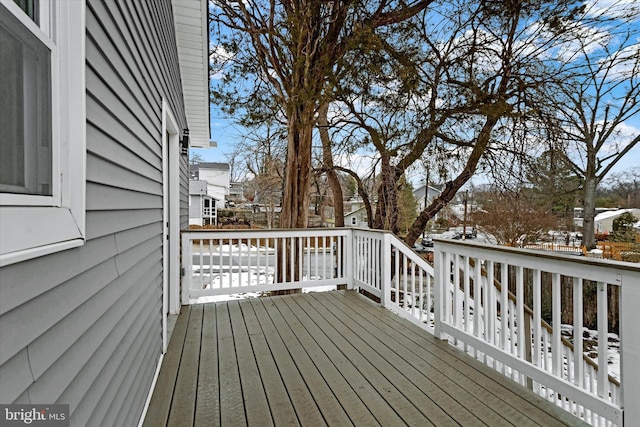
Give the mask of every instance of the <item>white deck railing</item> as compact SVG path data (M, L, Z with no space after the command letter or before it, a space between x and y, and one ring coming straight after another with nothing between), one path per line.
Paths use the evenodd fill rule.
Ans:
M640 310L640 269L634 265L460 242L437 241L435 245L435 269L394 235L379 230L340 229L270 230L216 230L183 232L182 245L183 270L182 299L184 304L202 301L202 297L338 285L363 291L386 307L431 332L593 425L623 425L623 420L640 420L640 323L635 310ZM608 337L608 319L619 319L621 372L610 372L606 345L599 340L589 350L590 355L597 353L595 361L586 354L587 346L594 344L583 336L583 309L591 296L597 300L598 337ZM543 289L551 287L552 326L562 324L564 287L570 286L574 320L570 337L561 334L568 326L554 328L543 320ZM612 292L620 294L618 307L609 307L607 301Z
M350 284L350 270L351 264L347 262L349 250L351 230L345 229L328 229L288 230L224 230L182 231L182 262L184 273L182 284L182 298L183 304L195 303L199 298L235 294Z

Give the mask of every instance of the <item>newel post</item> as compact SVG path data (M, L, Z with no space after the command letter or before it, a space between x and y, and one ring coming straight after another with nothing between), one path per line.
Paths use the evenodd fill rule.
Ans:
M391 235L386 232L382 234L382 253L381 272L381 303L383 307L391 307L391 282L392 260ZM398 260L394 261L398 263Z
M640 316L637 311L640 306L640 271L631 271L625 270L619 276L621 286L620 305L621 377L621 383L625 426L635 425L640 418Z
M356 238L353 228L349 228L347 237L345 239L345 244L346 248L343 248L341 256L343 257L343 260L341 261L345 267L346 271L342 273L346 275L347 285L347 289L351 290L355 290L354 280L354 276L355 266L358 254L355 253L356 246L354 242Z

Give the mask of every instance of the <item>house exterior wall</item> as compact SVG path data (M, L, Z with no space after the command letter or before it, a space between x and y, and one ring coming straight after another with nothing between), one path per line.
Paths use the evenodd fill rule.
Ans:
M365 208L360 208L346 215L344 220L345 226L350 227L368 228L367 217Z
M198 172L198 179L207 182L207 194L212 197L218 200L221 206L224 206L227 197L229 193L230 183L230 172L227 164L214 164L217 166L211 168L207 167L207 163L203 163L199 165Z
M86 0L86 141L86 242L84 246L4 267L0 271L0 403L69 403L72 426L102 425L131 426L139 421L162 349L163 211L162 100L169 105L181 129L186 127L170 0L159 0L152 2ZM188 166L185 158L180 158L180 226L185 229L188 224Z
M190 195L189 216L189 225L202 225L203 209L203 197L200 195L195 195Z

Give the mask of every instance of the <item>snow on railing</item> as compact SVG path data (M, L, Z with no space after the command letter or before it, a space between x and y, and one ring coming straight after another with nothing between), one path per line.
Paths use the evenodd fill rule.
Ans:
M182 295L183 304L193 303L202 297L304 288L333 285L350 284L350 265L348 257L351 231L347 229L328 229L289 230L203 230L182 232L182 264L183 268Z
M435 335L450 342L544 397L593 425L623 425L623 407L626 419L637 409L630 405L625 408L623 400L640 402L638 378L640 358L637 320L632 319L633 310L640 306L640 269L630 264L607 262L572 256L560 256L478 244L437 241L435 245L436 301ZM608 345L608 324L613 319L621 329L620 347L624 376L621 390L618 381L609 374ZM588 353L598 355L596 364L585 356L586 346L593 344L584 337L583 319L585 306L597 306L597 343ZM553 328L542 320L543 310L550 311L553 325L561 326L563 314L572 307L572 342L563 337L561 327ZM550 287L550 302L548 294L543 308L543 287ZM610 308L607 301L612 298L617 303Z

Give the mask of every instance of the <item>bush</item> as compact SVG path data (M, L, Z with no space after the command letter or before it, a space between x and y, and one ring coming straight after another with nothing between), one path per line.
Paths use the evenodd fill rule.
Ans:
M640 252L621 252L621 257L622 261L636 263L640 263Z

